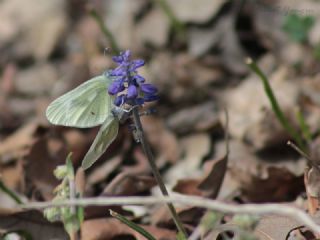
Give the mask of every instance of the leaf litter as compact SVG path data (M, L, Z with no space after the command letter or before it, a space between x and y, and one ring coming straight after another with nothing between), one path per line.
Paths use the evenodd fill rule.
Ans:
M177 38L169 18L156 2L120 0L103 3L96 0L92 5L103 17L121 48L129 48L137 55L148 59L144 75L160 89L161 99L157 104L149 107L157 109L157 113L151 116L143 116L143 124L157 161L158 166L172 194L195 195L232 203L253 203L282 202L305 209L318 221L319 195L319 173L286 145L289 136L280 125L263 90L262 84L244 64L245 56L253 56L267 75L281 107L294 126L298 129L297 109L301 110L312 134L310 144L310 157L318 163L319 102L319 16L315 13L320 7L319 3L309 0L295 4L290 1L245 1L241 4L235 1L179 1L167 0L170 8L186 29L185 40ZM58 183L53 175L53 168L63 163L68 152L73 151L73 162L75 169L80 169L81 161L94 139L97 129L71 129L49 125L44 118L44 110L51 100L112 66L109 55L102 52L109 44L89 14L84 3L74 5L74 1L56 1L40 4L36 1L29 1L27 7L17 1L2 0L0 4L0 80L0 173L1 181L25 201L49 201L53 198L52 192ZM139 196L156 195L158 191L145 157L128 132L129 124L124 124L115 141L92 169L78 174L77 180L84 197L111 196ZM85 208L85 220L81 230L82 239L142 239L141 235L109 216L108 209L113 209L147 229L158 239L175 239L174 225L163 206L143 206L139 209L128 207L102 206ZM67 239L62 225L46 222L38 210L22 211L16 203L1 191L0 196L0 233L23 230L31 234L32 239ZM314 235L292 219L271 215L262 217L253 231L257 239L314 239ZM205 209L179 207L178 212L189 232L198 229ZM223 229L233 224L230 216L226 215L219 224L224 227L209 230L203 237L221 236ZM289 15L298 13L294 21L303 21L305 16L312 17L313 26L300 30L293 27ZM228 109L229 117L228 132L230 136L230 155L225 155L224 133L226 129L223 108ZM305 34L299 43L291 37L298 34ZM285 23L290 26L284 30Z

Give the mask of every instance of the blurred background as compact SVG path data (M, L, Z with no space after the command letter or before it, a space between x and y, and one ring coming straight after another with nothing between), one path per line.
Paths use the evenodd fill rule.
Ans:
M156 114L143 117L143 124L165 181L175 192L239 202L274 202L293 201L305 204L305 193L303 175L307 163L285 144L290 136L279 123L264 92L262 83L245 63L246 56L253 58L267 75L283 111L294 126L298 126L297 112L301 113L309 129L308 147L314 159L319 159L317 150L320 114L320 63L320 2L315 0L300 1L288 0L271 1L263 0L104 0L66 0L42 1L0 0L0 171L1 181L25 200L35 201L52 200L53 190L58 183L52 173L57 164L63 164L68 153L72 151L75 168L79 167L99 128L79 129L54 126L48 123L45 117L45 109L52 100L89 79L115 66L111 59L114 47L99 25L100 20L113 37L119 50L131 49L133 58L145 58L146 64L139 73L159 88L160 101L149 106L156 109ZM96 164L85 173L84 196L124 196L158 194L144 155L139 145L135 143L127 124L122 127L116 140ZM152 213L146 222L170 229L173 225L168 216L159 217L149 209L127 212L131 216L141 217ZM227 165L221 163L225 154L224 134L226 130L225 109L229 112L228 132L230 136L230 153ZM182 209L182 218L192 226L196 225L202 212ZM1 209L16 209L16 203L0 191ZM86 219L102 219L106 213L96 208L86 210ZM0 213L0 228L7 230L8 213ZM113 239L117 234L105 238L87 237L94 233L87 230L83 239Z

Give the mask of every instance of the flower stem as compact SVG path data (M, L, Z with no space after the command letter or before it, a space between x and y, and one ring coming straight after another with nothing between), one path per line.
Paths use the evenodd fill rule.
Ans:
M143 128L140 119L139 111L138 108L134 108L133 111L133 117L137 135L136 136L138 141L140 142L149 162L151 169L156 180L163 195L165 196L169 196L169 194L162 179L161 175L156 165L153 154L144 134ZM179 217L172 203L167 203L167 205L177 228L186 238L187 234Z
M108 40L109 40L112 50L112 54L116 55L120 53L120 49L117 44L112 33L111 32L104 23L104 22L102 18L93 7L90 7L89 10L90 14L95 20L99 26L100 29L106 38Z

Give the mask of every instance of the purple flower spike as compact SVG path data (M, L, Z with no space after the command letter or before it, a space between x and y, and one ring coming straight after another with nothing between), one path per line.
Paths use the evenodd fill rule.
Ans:
M140 59L136 60L133 60L131 64L130 70L133 71L134 71L139 68L143 66L144 66L145 63L144 60Z
M138 85L139 85L145 82L145 78L144 78L141 76L137 74L138 75L133 76L133 78L136 82Z
M143 84L139 87L141 87L142 92L149 94L153 94L157 93L158 90L157 89L154 85L150 84Z
M129 99L136 98L138 95L138 90L136 86L135 85L131 85L128 87L127 94L127 98L131 98Z
M116 106L120 106L121 105L125 102L125 97L126 99L125 95L120 95L116 97L114 101L114 103Z
M124 90L126 88L122 85L124 84L120 81L114 81L109 87L108 92L110 95L114 95Z
M130 60L131 56L131 52L128 50L125 51L120 53L120 55L112 57L113 61L119 65L114 69L108 72L108 76L112 76L114 78L114 82L109 86L108 93L111 95L116 95L114 102L115 105L120 106L124 104L127 104L132 106L145 104L143 103L153 101L158 99L157 92L157 88L151 84L146 84L144 78L138 74L137 69L141 67L145 64L144 60L140 59L134 60ZM128 91L124 92L125 88Z
M143 99L144 99L145 102L150 102L155 101L159 99L159 96L155 95L145 95Z

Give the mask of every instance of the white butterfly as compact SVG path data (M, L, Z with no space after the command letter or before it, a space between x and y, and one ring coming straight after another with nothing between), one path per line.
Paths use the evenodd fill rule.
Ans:
M72 127L85 128L97 126L102 124L98 133L95 139L83 160L82 167L85 169L89 168L106 150L116 137L118 133L119 123L118 119L114 118L113 114L111 113L111 109L114 107L113 102L113 97L107 93L108 87L112 83L112 79L105 74L98 76L91 79L53 101L48 107L46 113L47 118L52 124Z

